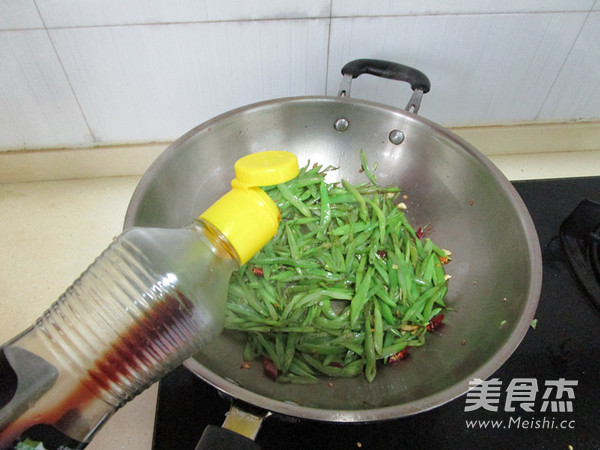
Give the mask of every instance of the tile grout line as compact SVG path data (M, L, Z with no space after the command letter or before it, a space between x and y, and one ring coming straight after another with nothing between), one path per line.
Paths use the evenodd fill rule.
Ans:
M590 8L587 12L587 14L570 47L563 61L546 93L545 97L540 106L533 120L538 120L540 115L548 101L549 96L557 82L576 44L577 43L586 24L589 19L595 3L597 0L593 3Z
M37 0L33 0L34 5L38 14L43 25L43 29L47 36L64 75L68 84L70 90L73 96L78 108L87 128L91 138L93 142L98 142L98 139L96 137L84 112L74 88L66 70L62 60L58 52L49 30L47 26L44 18L41 13L37 4Z
M332 19L333 7L333 0L330 0L329 9L328 28L327 43L326 58L325 79L325 83L323 93L325 97L327 94L327 89L329 77L329 64L330 60L331 40Z
M0 29L0 32L7 31L62 30L98 28L125 27L154 26L186 25L220 23L261 22L297 21L327 19L329 20L338 19L352 19L356 18L369 19L404 17L426 17L449 16L480 16L501 15L505 16L512 15L537 14L565 14L585 12L590 13L593 9L580 10L576 9L571 10L529 11L487 12L457 12L401 14L382 14L366 15L362 14L352 15L333 15L332 6L332 0L330 4L330 14L326 16L289 17L273 18L233 19L221 19L186 21L154 22L143 22L84 25L56 26L47 26L34 0L37 11L44 25L42 28L36 27L12 28Z

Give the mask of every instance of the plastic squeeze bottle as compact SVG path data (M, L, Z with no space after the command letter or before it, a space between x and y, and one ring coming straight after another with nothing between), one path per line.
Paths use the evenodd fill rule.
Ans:
M279 210L267 194L258 187L279 184L298 175L298 162L293 154L279 150L247 155L236 162L232 188L188 227L180 229L166 229L134 227L124 231L32 326L0 348L0 448L9 448L21 442L35 447L39 441L48 449L83 449L96 432L117 409L194 354L206 343L221 333L224 321L226 296L231 273L245 263L276 234L280 218Z

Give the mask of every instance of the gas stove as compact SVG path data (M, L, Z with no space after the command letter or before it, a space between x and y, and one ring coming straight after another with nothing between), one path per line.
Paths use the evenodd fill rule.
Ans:
M410 417L369 424L336 424L272 417L264 422L256 440L264 450L282 448L289 450L310 448L353 449L417 448L421 449L468 448L600 448L600 392L598 378L600 374L600 249L600 177L523 181L513 183L527 206L535 224L543 253L543 285L534 328L533 324L519 347L498 371L466 394L436 409ZM160 382L153 445L153 450L174 449L194 449L206 425L221 425L229 408L228 400L188 370L180 366Z

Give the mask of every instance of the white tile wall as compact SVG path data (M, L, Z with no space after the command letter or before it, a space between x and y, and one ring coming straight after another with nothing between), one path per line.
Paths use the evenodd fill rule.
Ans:
M35 0L48 27L96 26L109 25L185 22L287 18L299 18L330 17L330 0L274 0L252 1L226 0L110 0L98 1L64 0Z
M421 112L425 117L444 124L481 123L535 120L540 109L586 17L586 13L545 13L541 14L438 15L333 19L331 29L331 47L337 50L330 53L329 64L330 73L338 72L346 61L366 56L402 62L420 69L430 78L432 89L424 98ZM378 79L367 75L355 79L352 86L352 96L405 107L410 95L410 89L406 83ZM335 94L338 88L339 78L329 77L328 94Z
M598 76L600 69L600 0L505 0L453 0L442 2L427 0L259 0L251 2L232 0L146 0L86 2L75 0L0 0L0 150L11 149L111 144L174 139L197 124L231 108L276 97L315 94L336 95L342 66L351 59L366 57L389 59L422 69L432 80L432 91L424 97L422 115L446 125L547 120L600 119ZM404 107L411 91L401 83L365 76L353 81L353 95Z
M474 13L478 14L538 12L577 11L589 11L595 0L570 0L566 2L562 0L547 0L543 1L535 0L447 0L443 1L435 0L332 0L332 13L334 17L355 16L380 16L403 15L446 14L457 14Z
M16 29L39 28L43 26L41 19L33 0L0 0L0 30Z
M223 22L142 26L77 28L49 30L96 140L107 142L124 142L166 140L174 138L215 115L246 104L271 98L297 95L322 94L325 88L326 74L328 21L323 19L308 20Z
M541 109L538 118L545 120L583 119L600 115L600 69L599 65L600 57L600 10L590 14L575 44L571 49Z
M90 145L92 141L86 123L64 73L44 30L22 30L20 31L0 31L0 148L10 149Z

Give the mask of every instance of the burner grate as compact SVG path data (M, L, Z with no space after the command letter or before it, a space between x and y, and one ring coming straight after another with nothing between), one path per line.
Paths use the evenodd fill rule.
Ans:
M580 203L561 225L560 232L561 242L571 268L576 278L588 294L593 304L600 310L600 203L587 199Z
M595 231L591 234L590 253L590 257L592 268L594 272L597 282L600 283L600 223Z

